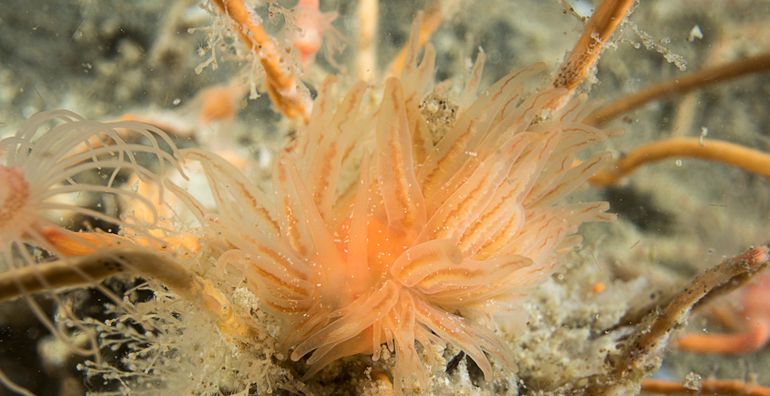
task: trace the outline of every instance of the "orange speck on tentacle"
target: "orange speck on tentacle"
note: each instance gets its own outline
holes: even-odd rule
[[[606,288],[606,286],[604,282],[598,281],[593,284],[591,288],[592,292],[596,294],[602,293]]]

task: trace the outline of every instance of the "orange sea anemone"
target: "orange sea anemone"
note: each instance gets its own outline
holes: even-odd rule
[[[484,60],[479,59],[468,84],[453,105],[433,89],[435,52],[428,46],[419,64],[413,49],[401,77],[387,79],[379,106],[372,105],[372,92],[361,82],[343,95],[335,95],[336,84],[329,79],[321,88],[309,124],[298,130],[298,139],[277,158],[271,193],[262,192],[226,161],[202,150],[186,150],[182,156],[202,163],[217,204],[218,214],[200,219],[234,246],[220,257],[220,264],[240,270],[264,307],[283,322],[282,337],[293,361],[307,356],[308,377],[339,358],[357,354],[370,354],[377,361],[385,345],[396,357],[394,376],[398,389],[408,389],[427,380],[427,372],[420,360],[417,346],[453,344],[473,359],[488,380],[494,373],[489,357],[506,367],[513,367],[512,355],[489,319],[513,311],[530,289],[552,273],[560,256],[580,240],[573,234],[582,222],[608,219],[606,202],[564,204],[562,198],[578,187],[608,158],[604,155],[576,162],[576,152],[604,138],[604,132],[581,124],[577,105],[543,118],[545,106],[564,93],[551,87],[526,95],[525,85],[540,68],[534,67],[509,74],[477,97],[475,93]]]

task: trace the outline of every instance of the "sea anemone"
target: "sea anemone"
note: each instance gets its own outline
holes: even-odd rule
[[[95,282],[92,277],[74,266],[56,282],[47,278],[39,264],[46,261],[91,253],[104,247],[126,242],[125,238],[115,235],[119,232],[151,239],[147,231],[158,221],[157,216],[150,216],[150,222],[136,222],[86,204],[84,197],[91,195],[129,199],[155,213],[155,207],[151,199],[117,185],[119,178],[130,172],[146,180],[160,181],[159,177],[170,164],[176,164],[175,147],[165,133],[154,127],[134,122],[103,123],[86,120],[72,112],[60,110],[39,113],[31,117],[12,135],[0,140],[0,268],[6,271],[25,266],[25,273],[34,275],[34,283],[5,279],[4,292],[15,286],[21,294],[29,296],[29,288],[54,289],[62,280],[70,286]],[[86,356],[98,356],[99,349],[95,335],[80,323],[54,323],[33,298],[26,298],[30,308],[51,333],[68,345],[69,351]],[[0,372],[0,383],[21,394],[31,394],[14,384]],[[65,306],[53,291],[50,297],[61,307]],[[78,339],[78,335],[87,335],[87,342]],[[158,166],[157,173],[150,166]]]
[[[106,211],[83,205],[83,195],[94,193],[103,196],[125,197],[155,213],[155,207],[150,199],[130,190],[115,186],[121,172],[130,172],[142,178],[159,181],[159,176],[169,164],[177,164],[172,152],[176,149],[164,132],[151,126],[134,122],[103,123],[86,120],[72,112],[59,110],[36,114],[24,123],[15,134],[0,140],[0,263],[6,266],[30,265],[38,261],[32,257],[28,246],[41,248],[53,255],[76,255],[90,252],[109,240],[106,233],[131,232],[142,234],[156,219],[151,219],[150,224],[135,224]],[[70,232],[62,224],[77,218],[101,225],[103,234]],[[86,231],[96,231],[92,224],[71,224],[75,228]],[[151,169],[149,164],[159,166],[158,173]],[[166,148],[161,148],[160,141],[164,142]]]
[[[488,355],[509,369],[514,365],[508,348],[497,333],[491,318],[513,312],[528,291],[552,273],[560,257],[580,240],[574,233],[585,221],[606,220],[606,202],[564,204],[562,198],[583,184],[608,157],[598,156],[580,161],[575,157],[579,150],[604,138],[605,132],[581,124],[580,105],[547,115],[546,106],[565,94],[561,89],[549,88],[525,95],[527,83],[543,68],[536,66],[509,74],[476,98],[476,90],[483,64],[483,53],[456,104],[444,98],[442,90],[433,86],[435,51],[428,45],[419,64],[413,47],[407,67],[400,77],[387,79],[379,106],[371,105],[374,93],[362,82],[343,95],[336,94],[337,84],[329,79],[321,88],[309,123],[298,131],[297,140],[280,154],[275,165],[271,192],[262,191],[225,160],[201,150],[182,151],[182,157],[201,162],[216,201],[218,214],[200,218],[234,247],[219,258],[220,265],[239,269],[263,306],[283,323],[281,335],[293,361],[307,356],[308,377],[338,359],[357,354],[370,354],[373,360],[380,359],[383,345],[396,356],[394,375],[398,389],[408,389],[427,380],[427,372],[420,359],[418,346],[453,344],[473,359],[488,380],[494,375]]]

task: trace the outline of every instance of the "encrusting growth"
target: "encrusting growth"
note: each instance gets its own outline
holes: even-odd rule
[[[667,346],[670,338],[676,329],[680,328],[689,315],[693,307],[722,294],[733,290],[750,281],[752,277],[767,269],[770,264],[770,249],[766,245],[749,249],[742,254],[725,260],[695,277],[689,285],[670,300],[664,308],[651,311],[645,321],[624,344],[624,353],[612,364],[613,372],[595,382],[589,394],[625,394],[631,392],[638,392],[639,382],[650,370],[658,365],[660,357]]]
[[[673,343],[679,349],[695,352],[729,354],[738,355],[756,352],[766,347],[770,339],[770,279],[769,274],[760,274],[741,290],[741,308],[736,314],[737,323],[733,323],[734,327],[732,333],[721,333],[711,332],[707,334],[694,333],[683,335]]]
[[[489,380],[494,374],[488,355],[504,367],[513,367],[507,345],[495,334],[493,316],[514,313],[521,298],[553,272],[561,255],[580,241],[573,233],[582,222],[608,219],[606,202],[563,204],[560,199],[583,184],[607,160],[606,156],[593,157],[573,167],[578,151],[605,138],[604,132],[579,123],[583,116],[576,105],[568,106],[548,120],[537,119],[545,105],[564,94],[562,89],[547,88],[528,95],[524,84],[540,70],[534,67],[509,74],[475,99],[478,79],[466,87],[455,119],[441,126],[443,137],[434,142],[423,110],[433,88],[434,49],[429,45],[418,64],[414,31],[406,67],[400,77],[387,79],[379,106],[371,107],[367,85],[360,83],[341,96],[333,79],[323,84],[308,124],[299,131],[297,141],[277,158],[271,195],[254,187],[239,171],[223,159],[201,150],[184,150],[183,158],[201,162],[217,205],[217,216],[201,216],[200,221],[223,236],[235,248],[220,256],[220,266],[240,271],[263,306],[283,322],[282,339],[292,361],[307,357],[308,377],[341,357],[368,353],[377,361],[384,345],[397,356],[394,374],[396,389],[410,389],[427,381],[427,369],[421,364],[417,346],[453,344],[473,359]],[[480,59],[473,73],[477,76],[483,67]]]

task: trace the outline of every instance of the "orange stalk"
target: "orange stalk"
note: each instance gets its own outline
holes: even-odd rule
[[[695,73],[656,84],[641,91],[617,100],[596,110],[583,121],[590,125],[600,125],[618,116],[647,103],[670,95],[681,94],[713,84],[754,73],[760,73],[770,71],[770,52],[715,67],[704,69]]]
[[[219,9],[232,20],[243,42],[257,55],[266,75],[267,92],[275,106],[285,115],[290,118],[302,118],[304,122],[308,121],[310,109],[309,99],[305,93],[298,88],[299,82],[289,69],[282,65],[281,56],[276,44],[252,14],[251,10],[246,6],[243,0],[211,0]]]
[[[770,156],[765,153],[721,140],[702,140],[698,138],[672,138],[654,142],[638,147],[619,160],[612,169],[597,173],[588,181],[595,186],[605,186],[614,184],[640,166],[646,164],[674,157],[696,158],[718,162],[735,166],[751,172],[770,177]]]
[[[723,395],[770,396],[770,388],[737,380],[728,380],[708,379],[703,381],[697,389],[691,389],[678,382],[672,381],[653,379],[644,379],[641,384],[641,390],[645,392],[661,394],[698,394]]]
[[[580,83],[584,81],[589,72],[598,60],[600,54],[608,40],[627,15],[635,0],[604,0],[595,11],[586,25],[582,34],[566,61],[562,65],[553,85],[557,88],[567,88],[567,93],[551,106],[558,109],[566,102]]]

